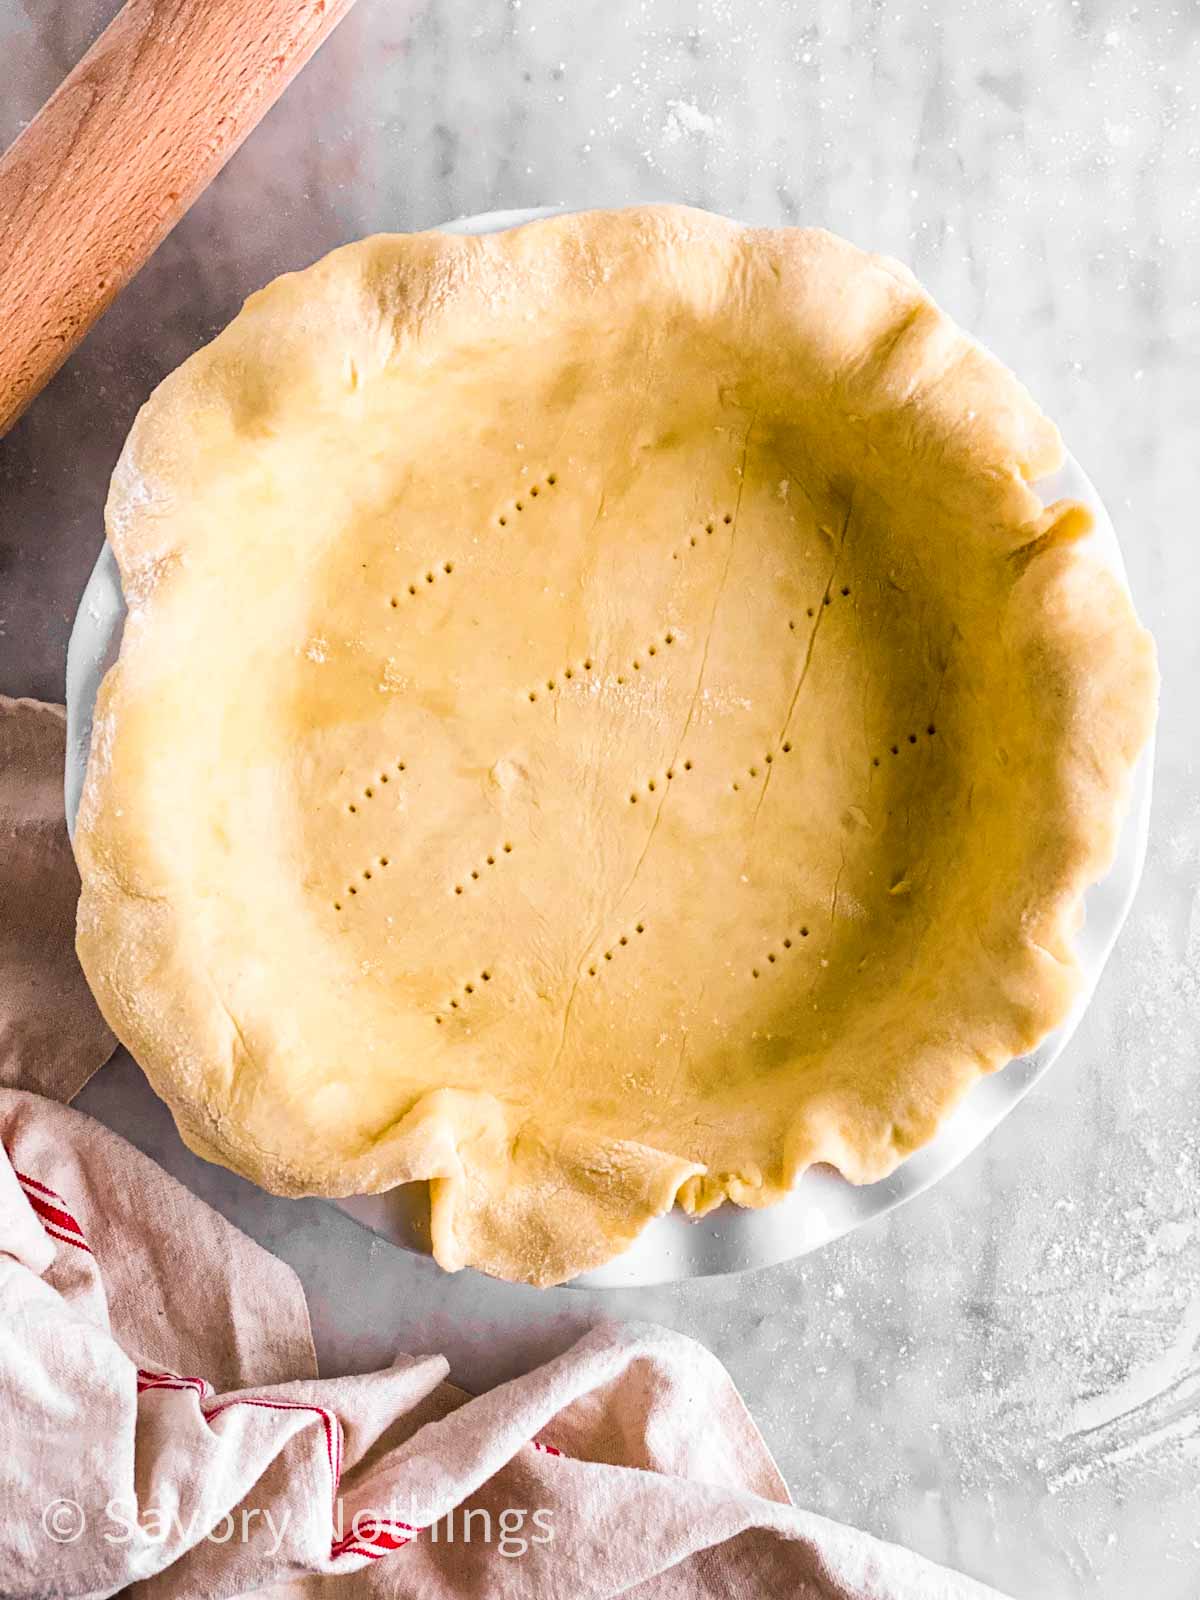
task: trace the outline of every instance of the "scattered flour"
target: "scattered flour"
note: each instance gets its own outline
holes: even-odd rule
[[[390,657],[386,661],[377,687],[380,693],[397,693],[402,692],[412,684],[409,676],[402,672],[394,658]]]
[[[664,123],[662,135],[665,143],[676,144],[686,136],[711,137],[716,134],[718,126],[716,117],[704,112],[693,103],[677,99],[667,100],[667,116]]]

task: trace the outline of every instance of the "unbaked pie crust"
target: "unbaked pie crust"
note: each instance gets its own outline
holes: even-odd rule
[[[1061,462],[1059,437],[1012,375],[947,321],[904,268],[816,230],[758,231],[679,207],[554,218],[492,237],[383,236],[349,246],[255,294],[229,328],[163,383],[142,411],[115,473],[107,520],[130,608],[119,662],[102,686],[80,823],[79,953],[108,1020],[142,1064],[193,1148],[282,1194],[347,1195],[430,1179],[436,1259],[546,1285],[612,1258],[674,1201],[693,1211],[777,1201],[815,1161],[866,1184],[925,1142],[973,1081],[1031,1047],[1064,1016],[1080,978],[1071,945],[1084,891],[1110,863],[1131,766],[1152,725],[1153,650],[1118,582],[1075,542],[1089,518],[1074,502],[1044,506],[1030,483]]]

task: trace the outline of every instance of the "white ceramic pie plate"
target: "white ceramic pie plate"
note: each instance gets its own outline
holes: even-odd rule
[[[958,1165],[1016,1105],[1063,1050],[1085,1010],[1130,907],[1143,865],[1149,823],[1153,746],[1142,755],[1134,775],[1131,803],[1112,870],[1085,896],[1086,919],[1075,943],[1087,980],[1070,1017],[1033,1052],[976,1084],[931,1142],[906,1160],[887,1180],[856,1188],[830,1169],[809,1170],[789,1198],[766,1210],[750,1211],[727,1204],[698,1221],[677,1210],[653,1222],[623,1256],[573,1281],[586,1288],[649,1285],[770,1265],[812,1251],[922,1192]],[[125,608],[114,556],[105,544],[84,593],[70,639],[66,672],[68,731],[65,784],[68,823],[73,831],[89,748],[94,705],[100,680],[117,656]],[[352,1197],[334,1202],[362,1224],[403,1247],[429,1253],[427,1189],[424,1183],[401,1186],[383,1195]],[[1096,553],[1127,584],[1114,527],[1090,482],[1072,457],[1062,470],[1037,486],[1047,500],[1069,495],[1091,506],[1096,524],[1089,540]],[[549,209],[490,213],[448,224],[447,231],[475,234],[497,232],[552,213]]]

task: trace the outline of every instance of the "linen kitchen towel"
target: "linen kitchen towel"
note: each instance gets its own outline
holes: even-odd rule
[[[66,722],[63,707],[0,696],[0,1085],[24,1087],[68,1102],[113,1051],[116,1042],[101,1018],[75,955],[74,934],[79,882],[62,812]]]
[[[475,1399],[448,1385],[444,1358],[399,1356],[390,1368],[355,1378],[317,1379],[302,1290],[296,1276],[119,1138],[85,1115],[26,1092],[0,1090],[0,1307],[0,1493],[0,1582],[8,1597],[111,1596],[132,1582],[142,1600],[269,1594],[288,1597],[328,1593],[580,1600],[585,1596],[692,1597],[785,1595],[870,1600],[978,1600],[992,1592],[893,1546],[790,1505],[784,1485],[723,1367],[691,1339],[650,1326],[605,1324],[539,1370]]]

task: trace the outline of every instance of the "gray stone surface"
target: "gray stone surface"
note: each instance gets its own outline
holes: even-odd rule
[[[927,1197],[809,1259],[745,1277],[618,1293],[525,1290],[438,1269],[375,1241],[328,1205],[275,1200],[188,1155],[127,1057],[96,1078],[82,1101],[299,1270],[309,1292],[324,1369],[344,1372],[386,1361],[395,1349],[446,1351],[462,1383],[479,1389],[564,1346],[597,1315],[652,1318],[695,1334],[730,1366],[800,1502],[915,1547],[1019,1595],[1192,1600],[1200,1593],[1200,804],[1196,791],[1200,677],[1200,443],[1200,11],[1193,0],[1128,7],[1103,0],[854,3],[710,0],[520,0],[484,7],[363,1],[0,449],[0,690],[61,699],[64,650],[76,598],[99,545],[106,480],[132,415],[158,378],[216,330],[263,280],[365,231],[414,228],[487,208],[680,198],[754,221],[820,223],[906,259],[949,310],[1019,370],[1053,416],[1115,515],[1142,615],[1157,634],[1165,677],[1154,827],[1144,889],[1092,1009],[1062,1061],[974,1157]],[[0,141],[13,136],[117,6],[0,0]]]

